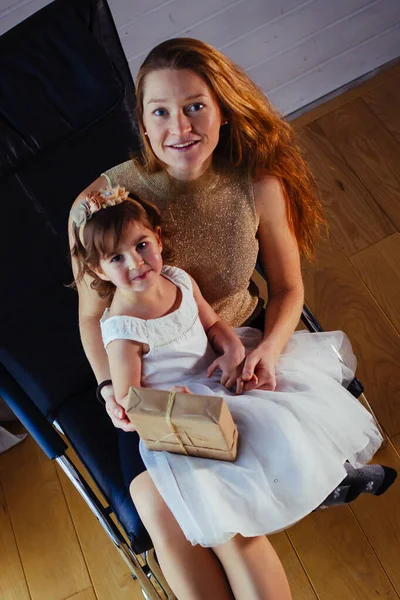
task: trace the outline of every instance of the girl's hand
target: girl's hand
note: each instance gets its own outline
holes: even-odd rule
[[[106,410],[112,422],[115,427],[121,429],[126,432],[132,432],[136,431],[135,427],[129,420],[126,415],[124,408],[116,402],[114,394],[113,386],[110,384],[102,388],[101,393],[105,401]]]
[[[250,353],[249,353],[245,360],[241,378],[243,382],[243,391],[248,392],[255,389],[260,389],[273,391],[276,387],[276,380],[275,369],[278,358],[274,352],[263,349],[262,343]]]
[[[232,351],[228,351],[223,354],[214,360],[207,370],[207,377],[211,377],[214,372],[218,369],[220,369],[222,373],[221,374],[220,383],[228,389],[232,389],[235,385],[237,393],[241,393],[238,389],[239,382],[242,376],[243,364],[245,356],[245,349],[241,344],[240,347],[236,348]]]
[[[185,386],[176,385],[169,389],[169,391],[191,394],[193,393]]]

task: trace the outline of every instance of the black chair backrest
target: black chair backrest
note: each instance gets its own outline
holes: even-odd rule
[[[129,153],[137,148],[138,140],[134,124],[135,95],[133,81],[107,3],[103,0],[56,0],[2,36],[0,42],[0,240],[2,262],[1,325],[1,363],[47,418],[53,418],[63,402],[95,386],[94,379],[80,343],[77,314],[77,293],[65,287],[72,279],[68,249],[67,224],[69,210],[75,196],[104,170],[129,158]]]

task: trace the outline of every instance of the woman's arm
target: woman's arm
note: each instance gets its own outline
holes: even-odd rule
[[[110,370],[108,358],[102,340],[100,325],[100,319],[104,311],[110,304],[109,300],[102,300],[90,286],[92,280],[88,277],[84,277],[77,285],[79,300],[79,323],[81,339],[84,350],[98,383],[110,379]],[[112,385],[104,386],[101,393],[105,401],[106,409],[114,425],[126,431],[132,431],[131,426],[122,407],[116,403]],[[77,198],[72,207],[73,209],[82,202],[90,191],[95,191],[107,187],[108,182],[102,175],[86,188]],[[70,248],[73,248],[72,220],[70,215],[68,226]],[[78,266],[75,258],[71,256],[73,275],[76,280],[78,270]]]
[[[79,299],[79,323],[81,339],[85,353],[94,373],[98,383],[110,378],[110,373],[107,355],[103,345],[99,321],[106,307],[110,306],[110,301],[102,299],[98,296],[97,292],[90,288],[91,279],[86,277],[77,284],[77,288]],[[84,201],[87,194],[93,190],[98,190],[107,186],[106,178],[102,176],[97,179],[84,190],[82,192],[75,201],[72,208]],[[72,224],[71,215],[68,224],[69,240],[71,250],[73,245]],[[73,275],[76,280],[78,269],[76,259],[71,256]]]
[[[247,356],[243,374],[245,380],[255,372],[259,379],[258,386],[267,389],[275,389],[275,366],[281,352],[298,324],[304,300],[304,290],[301,273],[299,250],[295,236],[289,226],[285,198],[279,179],[269,176],[264,176],[254,183],[255,206],[259,221],[258,236],[260,247],[260,255],[267,281],[268,293],[268,300],[266,311],[264,337],[258,348]],[[246,390],[255,389],[254,381],[244,385]]]
[[[304,289],[301,272],[299,251],[295,235],[290,229],[287,217],[286,202],[280,182],[276,178],[267,176],[254,185],[256,210],[259,217],[258,237],[259,241],[261,262],[266,276],[268,291],[264,337],[263,342],[276,350],[279,355],[297,326],[304,301]]]

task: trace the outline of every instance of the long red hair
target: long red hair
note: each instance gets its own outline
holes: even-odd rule
[[[265,173],[279,178],[285,195],[289,223],[296,237],[301,253],[310,259],[314,254],[314,246],[321,224],[325,223],[321,204],[318,197],[315,181],[299,150],[293,129],[270,103],[265,95],[241,68],[213,47],[199,40],[188,38],[178,38],[165,41],[154,48],[141,65],[136,79],[137,119],[143,143],[141,155],[136,158],[136,164],[151,174],[164,167],[155,155],[147,138],[144,134],[143,115],[143,100],[146,75],[158,69],[190,69],[203,79],[216,99],[223,117],[228,120],[215,151],[234,166],[248,166],[255,180]]]

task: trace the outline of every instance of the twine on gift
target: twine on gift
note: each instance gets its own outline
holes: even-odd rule
[[[189,455],[175,426],[171,420],[171,415],[176,395],[176,392],[170,390],[168,401],[165,418],[167,423],[174,435],[180,446],[182,450],[185,455]]]

